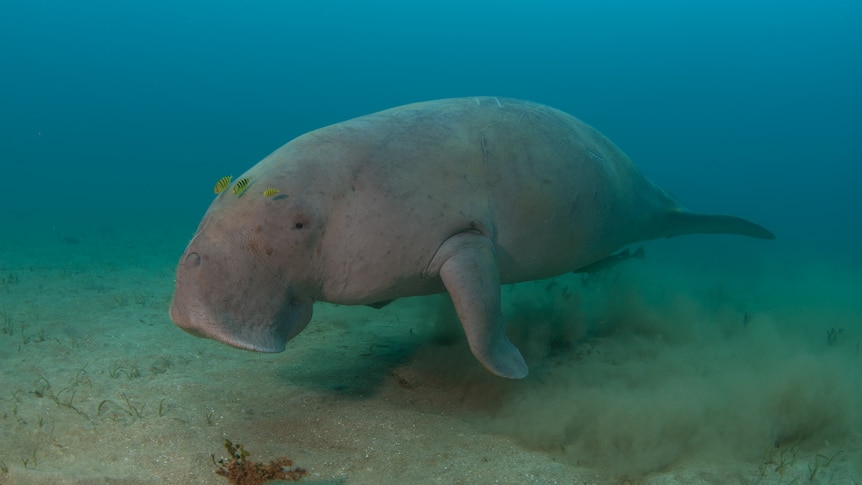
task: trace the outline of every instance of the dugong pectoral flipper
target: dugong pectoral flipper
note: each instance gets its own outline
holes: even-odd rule
[[[518,380],[528,375],[528,367],[520,352],[508,338],[505,332],[504,321],[501,309],[500,280],[493,243],[484,235],[474,232],[461,232],[444,241],[429,265],[429,273],[438,273],[453,302],[458,316],[463,326],[471,351],[479,362],[491,372],[499,376]]]

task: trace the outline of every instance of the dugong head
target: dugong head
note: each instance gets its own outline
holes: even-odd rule
[[[274,197],[252,179],[252,183],[238,191],[239,196],[228,189],[218,195],[201,222],[199,228],[180,259],[176,275],[176,290],[170,309],[171,319],[179,326],[193,335],[211,338],[239,348],[264,352],[281,352],[287,341],[302,330],[311,318],[315,282],[308,275],[314,275],[315,253],[322,231],[322,223],[313,209],[282,191]]]

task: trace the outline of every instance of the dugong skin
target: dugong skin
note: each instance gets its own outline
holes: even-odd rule
[[[179,263],[170,317],[186,331],[250,350],[276,353],[309,322],[315,300],[348,305],[379,303],[402,297],[449,291],[475,357],[492,373],[509,378],[522,378],[529,372],[523,358],[505,334],[500,302],[500,284],[547,278],[591,265],[631,242],[692,233],[734,233],[769,240],[773,233],[747,220],[731,216],[695,214],[684,209],[669,194],[646,179],[622,151],[594,128],[561,111],[531,102],[491,97],[435,100],[398,107],[318,129],[290,141],[244,173],[250,186],[237,197],[230,188],[216,196]],[[263,196],[265,189],[278,189],[277,196]]]

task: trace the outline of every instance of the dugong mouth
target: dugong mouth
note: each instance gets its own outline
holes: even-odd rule
[[[293,298],[279,308],[282,310],[272,317],[266,317],[262,315],[255,315],[244,318],[224,311],[207,311],[200,305],[191,305],[185,308],[174,300],[170,308],[170,316],[175,324],[191,335],[212,339],[241,349],[267,353],[275,353],[284,351],[286,342],[303,330],[310,320],[312,315],[313,301],[309,298]]]

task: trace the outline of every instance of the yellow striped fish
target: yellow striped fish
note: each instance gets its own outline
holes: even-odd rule
[[[232,189],[232,193],[236,196],[240,196],[248,187],[250,180],[247,176],[238,180],[234,185]]]
[[[269,197],[274,196],[279,193],[279,190],[277,189],[271,188],[264,191],[263,194],[265,197]]]
[[[218,180],[214,187],[214,194],[218,194],[222,192],[229,186],[233,176],[225,176]]]

